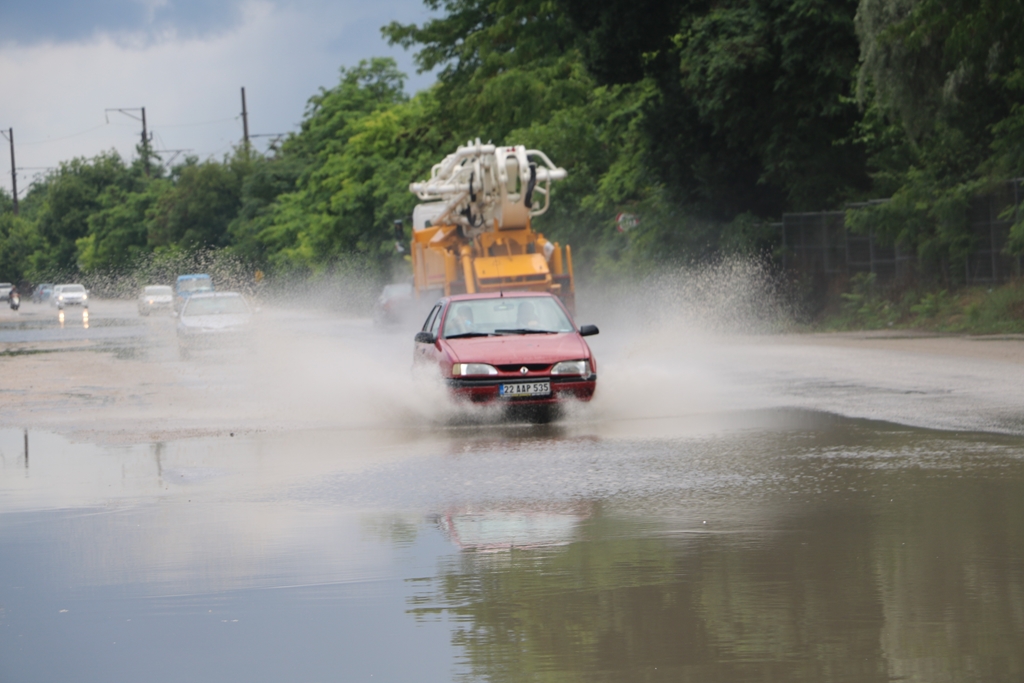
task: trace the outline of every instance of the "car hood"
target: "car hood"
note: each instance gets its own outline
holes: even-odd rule
[[[251,320],[251,316],[243,315],[215,314],[217,315],[189,316],[184,316],[179,319],[179,327],[192,331],[196,331],[207,330],[211,331],[222,330],[241,327],[248,325]]]
[[[512,335],[444,340],[450,350],[455,362],[480,362],[496,365],[519,363],[554,363],[565,360],[590,358],[589,348],[577,333],[560,333],[558,334]]]

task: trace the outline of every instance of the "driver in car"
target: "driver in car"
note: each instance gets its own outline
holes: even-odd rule
[[[474,323],[472,309],[467,305],[461,305],[456,308],[454,316],[451,334],[462,334],[474,331]]]
[[[530,302],[522,302],[519,306],[517,314],[517,327],[526,329],[535,328],[540,326],[534,305]]]

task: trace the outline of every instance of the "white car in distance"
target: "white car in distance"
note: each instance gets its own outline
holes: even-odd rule
[[[164,311],[169,312],[173,311],[173,291],[170,286],[158,285],[145,286],[138,299],[138,310],[140,315],[146,316],[155,311]]]
[[[88,308],[88,291],[80,284],[62,284],[54,287],[53,292],[50,298],[51,305],[61,309],[70,306],[80,305],[84,308]]]

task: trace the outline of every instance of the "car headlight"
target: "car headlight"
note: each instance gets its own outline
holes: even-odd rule
[[[590,374],[590,364],[588,360],[577,360],[573,361],[565,361],[555,364],[551,372],[552,375],[579,375],[586,376]]]
[[[64,296],[59,294],[58,299],[62,301],[64,298]]]
[[[452,370],[452,376],[459,376],[486,375],[498,375],[497,369],[489,364],[479,363],[454,363]]]

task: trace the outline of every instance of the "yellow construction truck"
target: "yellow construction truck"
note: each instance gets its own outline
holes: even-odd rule
[[[422,200],[414,209],[411,251],[416,295],[443,291],[444,295],[515,290],[548,291],[560,297],[570,311],[574,308],[574,279],[570,246],[551,242],[532,229],[531,219],[546,212],[550,204],[551,182],[566,178],[566,171],[555,166],[543,152],[519,146],[498,146],[477,141],[459,148],[433,167],[429,180],[410,184],[410,190]]]

